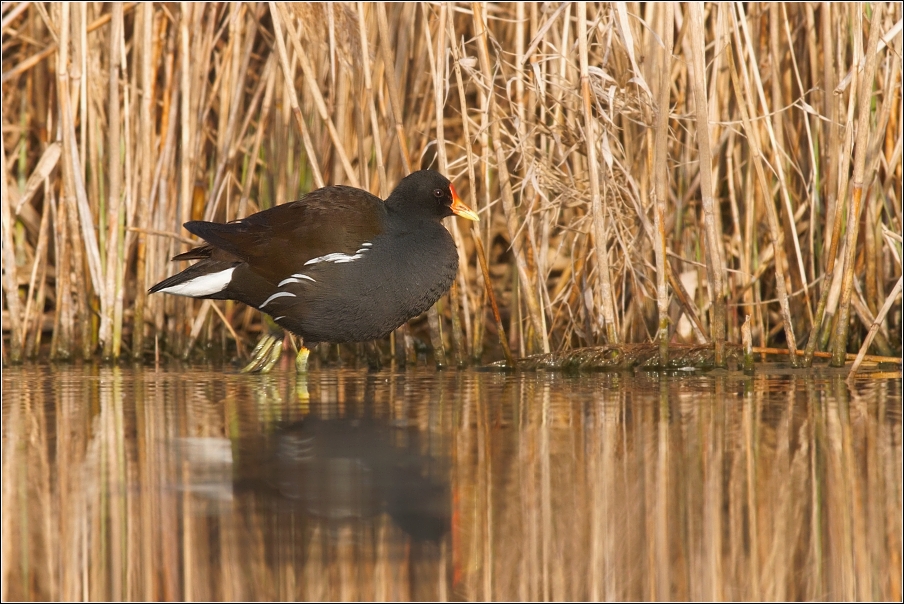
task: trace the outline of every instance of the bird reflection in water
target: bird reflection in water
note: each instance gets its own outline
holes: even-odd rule
[[[425,436],[418,431],[397,426],[388,421],[369,418],[323,419],[309,416],[292,422],[267,425],[263,432],[228,440],[204,438],[181,439],[179,448],[191,474],[184,488],[208,500],[231,501],[233,509],[265,516],[279,516],[281,525],[314,529],[325,528],[335,536],[345,527],[367,531],[385,512],[397,527],[415,542],[440,542],[450,529],[451,503],[447,463],[438,456],[423,453],[427,447]],[[281,534],[276,539],[282,541],[287,535]]]
[[[351,522],[366,521],[386,512],[395,524],[414,540],[439,542],[449,530],[451,512],[448,482],[442,470],[443,462],[420,452],[422,439],[419,434],[373,419],[322,419],[310,417],[277,428],[256,450],[244,442],[238,455],[235,471],[236,491],[269,489],[282,500],[312,518],[324,521],[335,527]]]
[[[231,437],[179,439],[171,449],[182,464],[180,487],[188,492],[182,502],[199,532],[188,526],[178,541],[188,542],[192,557],[208,557],[213,568],[241,559],[241,563],[225,576],[224,599],[234,599],[245,593],[266,594],[265,600],[446,600],[455,590],[456,531],[452,530],[454,505],[448,439],[439,416],[423,413],[425,406],[392,406],[393,396],[381,378],[349,372],[334,380],[316,380],[310,393],[297,382],[264,377],[245,392],[236,391],[236,403],[225,400],[224,430]],[[424,399],[442,397],[438,392],[424,393]],[[261,591],[261,576],[268,587]]]

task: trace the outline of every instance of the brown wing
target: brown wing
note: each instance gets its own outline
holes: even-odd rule
[[[201,260],[210,258],[214,250],[214,248],[208,245],[204,245],[192,249],[186,252],[174,256],[171,260],[174,261]]]
[[[354,254],[361,244],[372,240],[383,231],[386,214],[385,204],[379,198],[359,189],[342,186],[333,186],[315,190],[300,200],[263,211],[241,220],[225,224],[197,221],[185,223],[185,228],[206,241],[209,245],[243,261],[256,273],[275,283],[298,271],[309,259],[333,253]],[[202,247],[187,253],[212,254]]]

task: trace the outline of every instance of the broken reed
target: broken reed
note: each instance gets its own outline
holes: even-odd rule
[[[149,286],[180,268],[168,259],[193,245],[180,225],[190,219],[232,220],[293,199],[322,184],[349,183],[385,196],[411,170],[430,166],[445,172],[482,219],[478,226],[509,345],[520,355],[605,343],[668,341],[737,342],[744,317],[750,316],[754,344],[812,351],[831,349],[838,359],[859,346],[868,330],[877,354],[900,354],[901,206],[901,4],[812,4],[419,4],[133,4],[5,3],[3,9],[3,317],[5,362],[38,355],[49,333],[51,357],[146,355],[158,344],[180,356],[200,341],[241,352],[254,339],[260,315],[238,304],[145,295]],[[435,345],[452,342],[457,363],[479,358],[497,337],[472,236],[451,223],[461,260],[457,285],[430,322]],[[420,322],[397,338],[409,354]]]

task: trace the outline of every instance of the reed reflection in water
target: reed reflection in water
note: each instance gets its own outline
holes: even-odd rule
[[[576,376],[411,370],[402,373],[323,370],[310,373],[307,398],[292,372],[268,376],[235,375],[231,369],[192,368],[181,371],[83,366],[22,366],[3,370],[2,594],[4,599],[493,599],[823,599],[901,599],[902,525],[901,379],[863,379],[851,389],[840,377],[614,374]]]

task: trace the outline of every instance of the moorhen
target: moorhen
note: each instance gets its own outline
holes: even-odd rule
[[[448,179],[433,170],[418,170],[402,180],[385,202],[364,190],[345,186],[329,186],[310,192],[300,200],[278,206],[226,224],[192,220],[183,226],[207,244],[176,256],[172,260],[201,260],[183,271],[156,284],[148,291],[200,298],[237,300],[269,314],[277,325],[303,338],[304,345],[297,361],[303,372],[308,347],[320,342],[341,343],[381,339],[408,320],[427,310],[449,289],[457,273],[458,257],[454,241],[440,220],[454,214],[477,222],[479,216],[462,202]],[[260,344],[252,355],[258,360],[269,354],[269,363],[252,362],[246,369],[268,371],[278,357],[279,347],[272,353],[274,338],[264,345],[272,351],[262,351]]]

